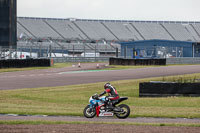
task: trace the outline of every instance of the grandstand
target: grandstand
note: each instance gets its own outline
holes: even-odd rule
[[[98,20],[76,19],[63,19],[41,18],[18,17],[17,23],[17,27],[18,49],[23,48],[23,51],[29,51],[24,48],[28,46],[34,47],[37,49],[44,49],[45,47],[48,49],[52,48],[52,49],[61,51],[63,50],[67,55],[73,52],[79,55],[85,51],[92,52],[99,52],[102,56],[106,53],[109,55],[114,55],[116,51],[116,48],[121,49],[120,42],[140,41],[151,40],[160,40],[179,41],[200,42],[200,22],[170,21],[141,21],[107,20]]]
[[[17,25],[18,33],[18,39],[22,33],[24,38],[41,39],[47,39],[49,38],[58,40],[81,41],[103,41],[101,40],[118,42],[120,41],[139,40],[162,39],[166,40],[191,41],[200,41],[200,22],[192,22],[160,21],[129,21],[101,20],[67,19],[58,19],[42,18],[38,18],[18,17]]]

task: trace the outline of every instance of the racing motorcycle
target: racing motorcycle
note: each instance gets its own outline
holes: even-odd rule
[[[130,113],[130,109],[128,105],[124,104],[121,104],[117,106],[117,104],[121,103],[123,101],[128,99],[128,97],[121,97],[113,102],[113,109],[108,108],[108,105],[106,103],[110,100],[105,96],[100,97],[96,94],[92,96],[91,96],[89,100],[89,102],[90,104],[85,107],[83,111],[83,113],[86,118],[92,118],[96,116],[98,117],[101,116],[112,116],[116,115],[119,119],[124,119],[128,117]]]

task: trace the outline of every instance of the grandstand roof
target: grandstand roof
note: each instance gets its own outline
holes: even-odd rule
[[[117,42],[126,41],[153,40],[151,39],[165,40],[188,41],[200,42],[200,22],[189,21],[145,21],[123,20],[103,20],[77,19],[73,18],[65,19],[43,18],[18,17],[17,24],[17,28],[18,30],[17,35],[18,39],[42,39],[47,40],[51,39],[55,40],[74,41],[93,41],[93,42],[101,40],[102,41],[113,41]]]
[[[142,40],[136,41],[134,41],[130,42],[132,41],[128,42],[120,42],[120,44],[124,45],[131,44],[144,43],[142,44],[147,43],[151,42],[150,43],[160,42],[165,44],[166,42],[169,43],[169,42],[174,43],[179,43],[180,45],[185,44],[193,45],[192,44],[196,42],[188,41],[183,41],[169,40],[160,40],[154,39],[152,40],[146,40],[140,41]]]

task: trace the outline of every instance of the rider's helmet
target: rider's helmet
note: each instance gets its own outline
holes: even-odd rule
[[[109,88],[107,87],[110,86],[110,83],[106,83],[104,86],[104,90],[105,89]]]

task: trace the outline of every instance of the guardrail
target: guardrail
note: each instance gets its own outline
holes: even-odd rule
[[[5,60],[0,60],[0,68],[16,68],[31,67],[47,67],[52,65],[53,64],[53,60],[49,59],[9,59]]]
[[[132,59],[116,58],[110,58],[109,63],[111,65],[166,65],[166,59]]]
[[[176,96],[200,96],[200,88],[199,90],[200,83],[185,83],[167,82],[144,82],[139,84],[139,96],[142,97],[159,97]]]

